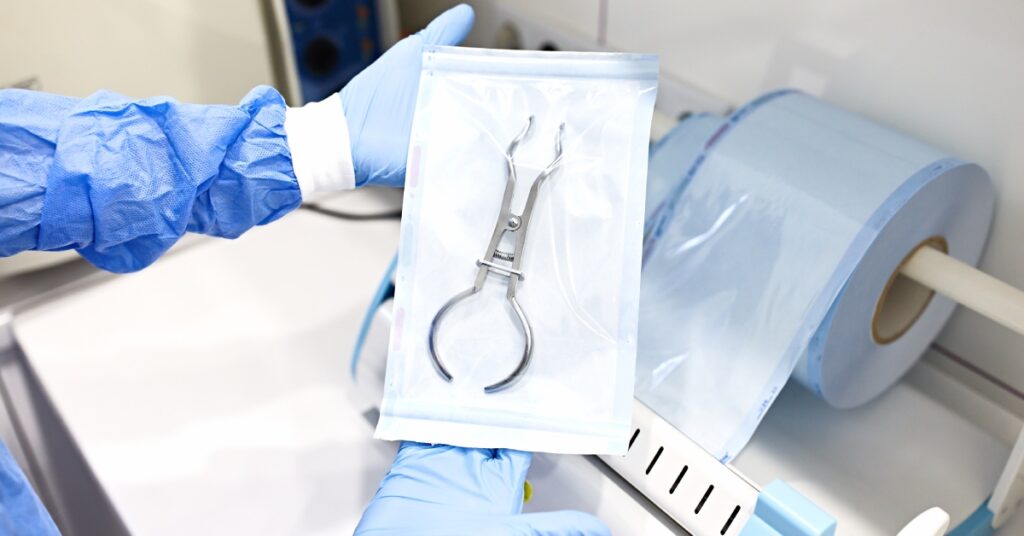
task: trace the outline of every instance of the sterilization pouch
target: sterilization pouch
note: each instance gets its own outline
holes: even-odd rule
[[[631,54],[506,51],[433,46],[425,51],[410,145],[396,279],[395,308],[383,399],[376,437],[466,446],[574,453],[625,453],[634,381],[648,139],[657,83],[657,57]],[[508,214],[502,213],[510,167],[515,173]],[[494,236],[501,234],[497,253],[488,250]],[[533,184],[549,170],[527,203]],[[479,292],[472,292],[479,277],[483,277]],[[528,360],[520,375],[513,373]]]

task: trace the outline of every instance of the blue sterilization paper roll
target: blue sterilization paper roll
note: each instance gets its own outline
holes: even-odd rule
[[[651,147],[649,155],[646,196],[645,221],[649,221],[652,216],[662,206],[671,191],[685,176],[689,167],[701,152],[705,143],[724,123],[725,119],[719,115],[708,113],[700,113],[686,116]]]
[[[759,98],[735,112],[702,141],[693,139],[674,150],[685,173],[649,220],[644,252],[636,397],[724,462],[732,458],[745,445],[782,387],[792,375],[832,405],[847,408],[866,402],[893,384],[926,349],[952,313],[953,302],[919,287],[916,298],[894,297],[913,285],[891,284],[902,261],[918,247],[932,245],[972,265],[979,259],[991,221],[995,195],[985,171],[893,130],[799,92],[779,91]],[[902,328],[876,309],[884,293],[904,307]]]

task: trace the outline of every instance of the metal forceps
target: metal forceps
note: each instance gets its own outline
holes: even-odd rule
[[[533,336],[530,324],[516,297],[517,286],[524,277],[521,270],[523,253],[531,216],[540,187],[549,178],[562,162],[562,140],[565,124],[560,124],[555,142],[555,157],[537,177],[530,188],[523,212],[519,216],[511,212],[511,204],[516,184],[518,179],[514,159],[515,150],[528,134],[534,122],[534,117],[530,115],[525,126],[510,143],[506,151],[507,179],[500,211],[487,249],[482,258],[476,261],[478,269],[474,285],[450,298],[436,313],[431,323],[429,333],[429,351],[432,362],[439,375],[449,383],[454,378],[440,360],[436,342],[439,324],[454,306],[482,289],[490,272],[507,278],[507,290],[506,297],[518,319],[525,337],[525,346],[519,364],[506,378],[484,388],[485,393],[494,393],[510,387],[520,379],[530,363],[533,347]],[[499,245],[506,232],[515,235],[514,251],[510,253],[499,250]]]

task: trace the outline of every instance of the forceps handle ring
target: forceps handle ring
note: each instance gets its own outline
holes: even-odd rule
[[[525,344],[522,356],[518,365],[506,378],[484,388],[484,392],[488,394],[495,393],[510,387],[520,379],[531,361],[533,343],[532,328],[515,296],[509,296],[508,299],[524,332]],[[430,325],[429,336],[429,352],[431,360],[436,370],[446,381],[451,382],[453,377],[441,361],[436,342],[438,327],[442,320],[453,307],[462,301],[479,292],[478,288],[472,287],[457,294],[447,301],[435,315]]]

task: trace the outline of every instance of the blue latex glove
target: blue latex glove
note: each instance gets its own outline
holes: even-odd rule
[[[557,536],[561,535],[600,536],[610,535],[609,529],[594,516],[578,511],[563,511],[522,514],[524,483],[531,460],[531,453],[502,449],[474,449],[404,442],[401,446],[392,467],[366,510],[356,531],[355,535],[534,535]]]
[[[406,161],[420,74],[422,53],[424,45],[457,45],[465,39],[473,25],[474,13],[471,7],[461,4],[441,14],[419,33],[403,39],[347,84],[340,93],[350,136],[357,186],[369,185],[400,186],[404,185]]]

